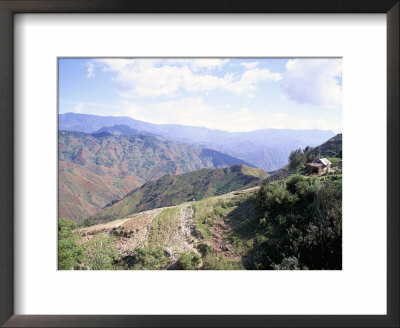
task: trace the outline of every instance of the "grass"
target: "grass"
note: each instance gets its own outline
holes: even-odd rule
[[[328,157],[327,159],[332,163],[332,167],[337,167],[341,158],[335,157]]]
[[[181,210],[180,206],[175,208],[165,209],[160,213],[153,219],[152,228],[148,240],[148,245],[154,248],[157,247],[174,247],[178,246],[176,241],[172,238],[178,234],[181,227],[181,221],[180,217],[181,213],[180,214]]]
[[[192,205],[193,213],[194,211],[193,219],[195,223],[196,230],[201,237],[208,240],[213,236],[209,227],[212,222],[212,218],[214,211],[214,206],[216,201],[215,198],[208,198],[194,203]]]
[[[222,256],[217,256],[214,254],[207,254],[203,260],[203,263],[202,268],[206,270],[240,270],[244,269],[240,259],[238,260],[233,260],[227,259]]]

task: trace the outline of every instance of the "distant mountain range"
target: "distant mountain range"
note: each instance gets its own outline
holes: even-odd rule
[[[189,201],[200,200],[207,197],[225,194],[235,190],[245,189],[257,185],[260,181],[269,175],[261,169],[249,167],[244,165],[236,165],[228,168],[206,169],[202,169],[180,175],[174,175],[168,174],[157,180],[148,182],[140,187],[129,192],[124,198],[101,211],[90,218],[94,223],[99,223],[126,217],[127,216],[136,213],[156,208],[178,205]]]
[[[73,131],[89,133],[107,133],[114,134],[118,133],[125,134],[126,126],[130,128],[129,133],[145,133],[160,136],[171,141],[193,145],[218,151],[249,163],[266,171],[272,171],[278,169],[287,164],[289,154],[293,149],[319,145],[335,135],[332,131],[320,130],[301,130],[271,129],[246,132],[230,132],[197,127],[169,124],[153,124],[126,117],[100,116],[73,113],[59,114],[59,130]]]
[[[213,168],[226,167],[240,164],[251,165],[244,161],[216,151],[163,140],[150,135],[138,133],[126,126],[114,127],[110,129],[106,128],[100,129],[93,134],[63,131],[59,131],[59,217],[65,217],[75,221],[79,221],[101,210],[106,204],[120,199],[130,191],[153,179],[157,179],[166,174],[180,174],[204,168]],[[120,135],[121,130],[128,135]]]

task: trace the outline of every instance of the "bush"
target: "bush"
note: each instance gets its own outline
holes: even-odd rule
[[[325,177],[324,181],[297,175],[293,176],[285,185],[265,185],[261,187],[256,197],[256,203],[259,209],[264,213],[264,217],[259,221],[257,237],[253,249],[248,255],[249,269],[342,269],[342,197],[341,174],[333,174]]]
[[[197,269],[201,261],[201,259],[199,255],[193,252],[189,253],[186,253],[182,255],[179,259],[177,263],[178,268],[184,270],[193,270]]]
[[[204,243],[201,243],[196,247],[198,251],[199,251],[202,256],[203,257],[204,257],[209,254],[212,254],[214,250],[213,250],[212,246],[209,245]]]
[[[88,218],[89,219],[85,219],[83,223],[84,227],[89,227],[94,225],[97,223],[93,220]]]
[[[113,263],[117,256],[118,255],[116,249],[114,249],[114,238],[109,236],[101,235],[97,235],[84,244],[84,249],[85,253],[84,260],[85,265],[88,269],[95,270],[109,270],[113,269]]]
[[[135,249],[132,253],[126,260],[128,267],[133,267],[131,268],[135,269],[156,270],[165,269],[171,264],[171,261],[165,253],[163,249],[159,247],[158,248],[144,247],[140,247]]]

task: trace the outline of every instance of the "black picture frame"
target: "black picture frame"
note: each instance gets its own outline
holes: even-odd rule
[[[0,206],[1,210],[0,221],[0,323],[6,327],[164,327],[168,326],[183,327],[368,327],[399,327],[399,170],[399,37],[399,0],[393,0],[196,0],[34,0],[0,0],[0,148],[2,152],[0,159]],[[205,316],[199,315],[191,316],[183,315],[155,316],[119,315],[115,316],[63,315],[14,315],[13,280],[13,259],[14,167],[13,156],[14,152],[13,105],[13,18],[15,13],[385,13],[387,17],[387,315],[271,315],[233,316],[221,315]]]

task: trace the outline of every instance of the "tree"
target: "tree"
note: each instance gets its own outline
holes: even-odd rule
[[[306,162],[306,157],[305,155],[300,148],[295,150],[294,150],[290,153],[289,158],[289,167],[292,169],[297,169],[300,165],[304,165]]]

